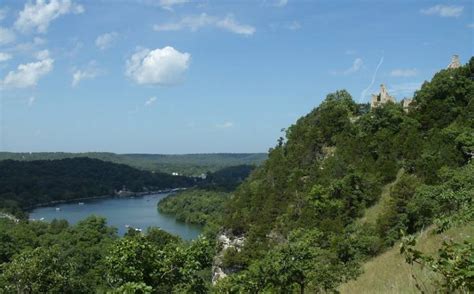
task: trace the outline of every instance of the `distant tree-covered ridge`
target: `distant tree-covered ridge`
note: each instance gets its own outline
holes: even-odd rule
[[[106,195],[113,195],[115,191],[125,188],[130,191],[137,192],[170,188],[195,186],[196,179],[180,176],[174,176],[163,173],[155,173],[139,170],[126,165],[113,163],[89,158],[73,158],[71,159],[24,161],[4,160],[0,162],[0,207],[7,208],[25,208],[39,204],[54,201],[75,199]]]
[[[256,167],[252,165],[237,165],[239,166],[234,166],[223,168],[214,172],[208,172],[206,175],[205,181],[201,181],[198,186],[203,189],[225,191],[229,192],[235,190],[251,173]]]
[[[60,152],[42,152],[24,153],[0,152],[0,160],[4,160],[9,159],[22,161],[41,160],[51,160],[82,157],[87,157],[122,164],[126,164],[133,167],[144,170],[169,173],[176,173],[188,176],[199,176],[204,173],[213,172],[226,167],[240,165],[259,165],[267,158],[267,154],[263,153],[221,153],[199,154],[168,155],[162,154],[119,154],[103,152],[70,153]]]

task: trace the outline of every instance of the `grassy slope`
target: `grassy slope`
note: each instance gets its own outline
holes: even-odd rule
[[[396,184],[403,174],[405,170],[401,169],[400,169],[397,174],[396,180],[384,186],[379,200],[377,203],[370,207],[365,211],[365,215],[359,221],[359,222],[364,223],[370,223],[375,224],[379,214],[383,213],[382,212],[388,204],[388,203],[390,199],[390,191],[392,187]]]
[[[435,277],[429,270],[422,269],[418,266],[413,268],[406,263],[403,257],[399,252],[399,245],[397,244],[389,250],[364,264],[363,269],[364,273],[355,280],[342,285],[339,289],[341,293],[420,293],[415,286],[415,281],[412,277],[413,272],[418,280],[424,284],[428,293],[434,292],[432,283]],[[441,246],[442,241],[447,238],[451,238],[456,241],[460,241],[467,240],[474,243],[474,222],[460,227],[452,228],[444,233],[437,235],[432,233],[432,227],[419,234],[417,248],[422,251],[428,253],[436,253],[437,249]]]
[[[434,292],[432,281],[436,278],[433,273],[428,270],[422,269],[418,266],[412,267],[407,264],[402,256],[399,252],[399,244],[396,244],[389,250],[365,263],[362,268],[364,273],[355,280],[344,284],[338,289],[342,293],[419,293],[421,292],[416,288],[415,281],[412,277],[414,273],[419,281],[421,281],[428,292]],[[453,228],[442,234],[435,235],[432,228],[425,230],[419,234],[417,248],[423,252],[430,253],[436,253],[437,249],[441,246],[443,239],[449,238],[458,241],[468,240],[474,242],[474,227],[472,223],[461,227]],[[365,215],[358,221],[362,223],[370,223],[375,224],[378,216],[385,209],[390,199],[390,190],[394,186],[404,173],[402,168],[398,173],[395,181],[386,185],[383,189],[379,201],[374,205],[366,210]]]

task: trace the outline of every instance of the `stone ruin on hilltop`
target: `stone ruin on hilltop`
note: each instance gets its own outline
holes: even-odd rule
[[[381,84],[380,89],[381,87],[380,93],[378,94],[372,94],[371,107],[371,108],[375,108],[385,104],[389,102],[395,103],[396,102],[394,98],[395,97],[390,96],[384,84]]]
[[[460,67],[461,67],[461,65],[460,60],[458,55],[453,55],[450,63],[447,67],[447,69],[456,69]]]
[[[382,106],[387,103],[389,102],[396,103],[396,99],[394,97],[390,96],[384,84],[381,84],[381,88],[379,93],[377,94],[372,94],[372,98],[370,104],[372,109]],[[453,55],[450,63],[447,67],[447,69],[456,69],[462,66],[460,60],[459,55]],[[401,101],[401,103],[405,112],[408,112],[410,105],[413,101],[413,99],[405,98]]]

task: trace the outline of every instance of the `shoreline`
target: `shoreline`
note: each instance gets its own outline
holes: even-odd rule
[[[188,188],[180,188],[166,189],[150,191],[142,192],[128,192],[127,194],[119,195],[121,194],[107,195],[94,196],[88,197],[83,197],[71,199],[61,200],[55,200],[38,204],[24,208],[23,210],[27,212],[31,212],[33,210],[37,208],[48,206],[52,206],[58,204],[70,203],[83,200],[92,200],[97,199],[114,198],[137,197],[145,196],[149,195],[158,194],[170,193],[182,191]]]

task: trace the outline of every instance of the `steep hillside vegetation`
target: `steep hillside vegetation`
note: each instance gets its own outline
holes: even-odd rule
[[[285,138],[280,138],[276,147],[270,150],[268,160],[243,183],[229,203],[224,224],[235,235],[244,235],[246,239],[243,249],[227,254],[225,264],[241,272],[221,282],[222,291],[258,289],[262,291],[289,291],[310,289],[314,291],[332,290],[339,283],[357,276],[361,262],[384,251],[400,239],[402,232],[412,234],[436,221],[445,228],[473,218],[472,197],[474,190],[474,175],[473,164],[467,165],[474,153],[474,57],[469,64],[457,69],[441,70],[417,92],[407,114],[400,104],[389,103],[366,113],[366,105],[357,105],[345,90],[330,94],[321,105],[287,129]],[[366,210],[377,203],[384,188],[384,204],[371,222],[360,222]]]

